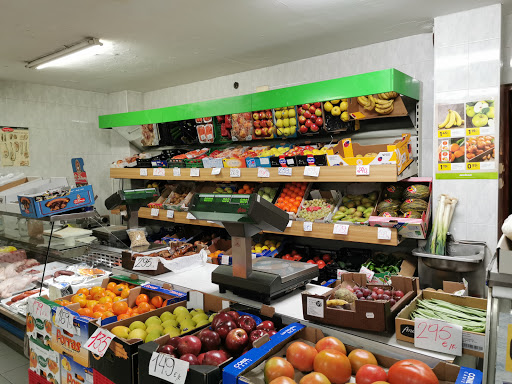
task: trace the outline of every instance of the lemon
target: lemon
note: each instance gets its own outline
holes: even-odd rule
[[[326,112],[330,112],[332,110],[333,106],[330,102],[325,102],[324,105],[324,109]]]

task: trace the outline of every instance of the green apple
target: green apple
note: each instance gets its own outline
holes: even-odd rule
[[[177,316],[168,311],[163,313],[160,316],[161,321],[164,322],[168,320],[173,319],[175,320]]]
[[[495,114],[495,107],[492,106],[487,109],[489,110],[484,110],[485,113],[489,119],[493,119],[495,115],[494,112]]]
[[[174,309],[173,314],[177,316],[180,314],[188,314],[189,312],[186,307],[182,306],[179,306]]]
[[[170,326],[174,326],[175,327],[179,325],[178,321],[174,319],[171,319],[164,321],[161,325],[164,329]]]
[[[112,333],[118,337],[122,338],[127,339],[129,338],[129,334],[130,330],[128,327],[122,326],[117,326],[113,328],[112,327],[111,333]]]
[[[475,116],[474,106],[467,106],[466,109],[466,115],[471,118],[471,117]]]
[[[181,331],[177,328],[173,326],[169,326],[164,329],[164,334],[169,334],[170,337],[175,337],[180,335],[181,333]]]
[[[154,330],[150,332],[146,335],[145,342],[153,341],[161,336],[161,334],[158,330]]]
[[[147,333],[146,331],[140,328],[134,328],[129,334],[129,339],[140,339],[145,340]]]
[[[148,334],[155,330],[161,333],[165,330],[164,329],[160,324],[152,324],[146,328],[146,331]]]
[[[473,126],[478,127],[482,127],[488,124],[488,118],[485,114],[481,113],[478,113],[472,118],[472,122]]]
[[[162,320],[157,316],[153,316],[149,318],[145,321],[146,328],[153,324],[158,324],[159,326],[162,322]]]
[[[140,329],[144,330],[146,329],[146,325],[143,322],[139,321],[134,321],[136,322],[132,322],[129,327],[130,331],[133,331],[135,329]]]

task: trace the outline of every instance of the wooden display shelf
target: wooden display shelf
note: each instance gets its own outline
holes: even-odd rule
[[[292,226],[288,228],[283,232],[277,232],[263,231],[266,233],[273,233],[294,236],[329,239],[352,242],[397,246],[400,242],[397,233],[397,229],[391,229],[391,240],[382,240],[377,238],[378,227],[350,225],[347,235],[343,235],[333,234],[334,224],[328,223],[313,223],[313,231],[303,231],[303,221],[292,221]],[[191,219],[186,219],[187,213],[174,211],[174,219],[167,218],[167,210],[159,210],[158,216],[151,216],[151,208],[140,208],[138,216],[140,218],[157,220],[177,223],[216,227],[222,226],[210,221]]]
[[[278,167],[264,168],[269,171],[269,177],[258,177],[258,168],[239,168],[240,172],[240,177],[230,177],[230,168],[221,168],[219,175],[212,175],[212,169],[208,168],[199,168],[200,177],[190,176],[190,170],[193,168],[180,168],[180,176],[173,176],[173,168],[165,168],[165,176],[153,176],[153,168],[147,168],[147,176],[141,176],[140,168],[110,168],[110,178],[127,179],[139,179],[154,180],[195,181],[202,182],[207,181],[218,182],[229,181],[234,182],[238,181],[245,182],[395,182],[412,176],[417,174],[417,164],[414,160],[400,175],[397,175],[397,167],[394,165],[379,165],[370,167],[370,175],[366,176],[356,176],[356,166],[321,166],[318,177],[304,176],[304,167],[292,167],[292,176],[278,175]]]

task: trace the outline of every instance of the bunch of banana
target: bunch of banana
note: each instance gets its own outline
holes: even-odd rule
[[[398,93],[393,91],[389,92],[383,93],[379,93],[377,96],[381,99],[387,100],[391,99],[395,99],[398,95]]]
[[[389,114],[393,111],[394,107],[393,105],[394,101],[394,99],[388,100],[384,100],[377,98],[375,98],[376,105],[375,107],[375,111],[380,114],[385,115]]]
[[[442,123],[438,125],[439,129],[444,129],[442,128],[448,129],[454,127],[452,126],[456,126],[460,127],[464,122],[461,117],[459,113],[453,110],[449,109],[447,115],[445,119]]]
[[[375,105],[376,103],[375,98],[371,95],[367,95],[369,96],[363,96],[357,97],[357,102],[365,109],[371,111],[375,109]]]

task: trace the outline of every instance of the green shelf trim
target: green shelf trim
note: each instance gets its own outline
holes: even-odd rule
[[[437,173],[436,175],[436,179],[491,179],[497,179],[498,177],[498,173],[496,172],[489,172],[473,173],[469,171],[468,172],[454,173],[445,173],[447,174]]]
[[[254,111],[313,102],[354,97],[371,94],[394,91],[419,101],[420,85],[419,81],[395,69],[388,69],[363,74],[289,87],[251,94],[212,100],[156,109],[99,116],[99,128],[107,128],[176,121],[211,116]]]

